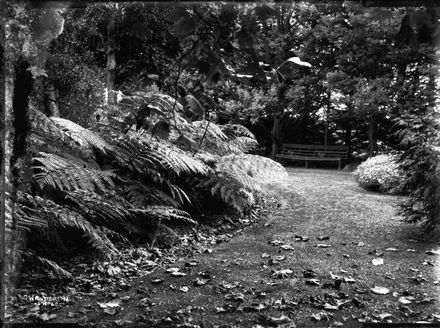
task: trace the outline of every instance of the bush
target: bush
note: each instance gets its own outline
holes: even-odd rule
[[[362,188],[369,190],[392,194],[397,194],[403,192],[404,175],[403,171],[399,168],[396,157],[392,155],[383,154],[367,159],[366,161],[359,165],[354,174],[356,180]]]

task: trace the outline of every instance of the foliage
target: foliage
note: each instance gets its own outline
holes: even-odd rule
[[[267,159],[242,153],[256,144],[254,136],[247,128],[238,124],[218,125],[208,121],[187,121],[183,107],[176,99],[152,89],[151,92],[132,92],[131,96],[119,95],[120,102],[99,108],[100,118],[90,130],[66,119],[56,117],[48,118],[33,108],[32,140],[33,154],[32,183],[19,200],[20,208],[18,215],[19,226],[27,231],[31,253],[36,255],[38,261],[62,276],[69,275],[50,258],[46,258],[39,253],[40,240],[63,250],[70,231],[75,231],[88,241],[88,245],[105,257],[119,253],[114,241],[126,243],[148,242],[152,245],[156,238],[156,234],[162,224],[197,224],[197,216],[217,209],[211,199],[221,203],[235,213],[241,214],[252,208],[263,194],[263,183],[280,178],[287,173],[279,164]],[[166,121],[170,124],[170,132],[167,136],[157,134],[157,130],[150,127]],[[179,139],[183,135],[195,140],[191,149],[179,143]],[[142,116],[142,123],[136,131],[133,125],[139,117],[139,111],[149,108]],[[49,141],[50,146],[43,144],[43,140]],[[221,156],[234,153],[238,155]]]
[[[370,190],[393,194],[401,193],[403,190],[403,186],[405,179],[405,174],[400,168],[397,162],[397,157],[394,155],[381,154],[370,158],[358,166],[358,167],[354,173],[355,178],[361,187]]]

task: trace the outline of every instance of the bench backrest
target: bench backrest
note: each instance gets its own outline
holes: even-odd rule
[[[328,146],[322,145],[315,145],[293,144],[283,144],[282,150],[282,154],[291,155],[305,156],[316,157],[335,157],[348,158],[348,147],[344,146],[326,145]]]

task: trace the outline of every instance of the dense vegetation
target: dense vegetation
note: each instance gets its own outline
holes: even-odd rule
[[[282,166],[262,155],[274,157],[283,142],[347,145],[350,149],[350,161],[357,162],[381,153],[398,152],[398,162],[406,177],[406,186],[398,186],[409,194],[410,200],[402,207],[411,222],[427,222],[429,230],[439,225],[440,193],[438,150],[438,114],[435,106],[438,36],[438,10],[433,8],[395,9],[366,8],[348,3],[311,4],[299,2],[294,4],[225,4],[215,3],[166,5],[141,3],[113,3],[91,4],[81,8],[31,8],[23,4],[9,4],[6,10],[11,19],[7,27],[6,118],[13,134],[7,135],[6,178],[11,191],[6,199],[7,213],[14,218],[6,224],[16,234],[24,234],[27,247],[10,247],[10,256],[16,257],[16,248],[64,276],[71,274],[51,259],[51,250],[65,248],[68,240],[84,240],[103,256],[112,256],[118,252],[118,244],[155,243],[156,233],[163,224],[172,227],[180,223],[194,225],[208,217],[226,213],[232,216],[249,216],[266,194],[265,183],[282,180],[286,173]]]

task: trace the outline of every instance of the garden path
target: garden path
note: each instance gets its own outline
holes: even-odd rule
[[[162,328],[168,322],[172,327],[184,323],[183,327],[197,327],[190,325],[235,327],[263,327],[270,326],[291,327],[328,327],[333,326],[360,327],[362,321],[383,320],[398,322],[425,320],[431,321],[440,320],[440,255],[428,254],[430,250],[440,250],[440,245],[416,241],[416,229],[403,223],[396,213],[399,197],[369,192],[360,188],[349,173],[340,171],[288,168],[289,177],[283,184],[273,187],[282,204],[262,222],[244,229],[228,241],[212,247],[212,252],[196,254],[193,260],[183,259],[169,266],[181,268],[186,276],[173,276],[162,268],[137,280],[124,294],[131,299],[122,302],[116,314],[110,316],[102,314],[102,309],[87,314],[88,319],[138,323],[143,320],[149,325],[155,323]],[[382,295],[371,291],[375,287],[386,287],[375,292],[388,292]],[[163,279],[162,283],[154,284],[151,277]],[[196,287],[195,282],[207,284]]]

